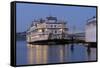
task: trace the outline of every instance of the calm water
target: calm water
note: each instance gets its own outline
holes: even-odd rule
[[[84,46],[86,45],[80,44],[75,44],[71,45],[73,44],[59,45],[39,45],[27,44],[26,41],[17,41],[16,49],[17,51],[16,50],[17,54],[16,52],[17,56],[16,61],[17,61],[17,65],[22,65],[35,64],[39,64],[54,63],[58,63],[67,62],[71,62],[86,61],[91,61],[96,60],[96,48],[88,47]]]

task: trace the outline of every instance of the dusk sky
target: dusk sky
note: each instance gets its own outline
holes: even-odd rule
[[[70,31],[71,31],[73,26],[75,26],[77,31],[84,31],[87,19],[92,18],[90,17],[96,16],[96,8],[94,7],[87,7],[73,6],[69,6],[65,5],[67,6],[53,5],[49,5],[37,4],[21,3],[17,3],[16,10],[16,31],[18,32],[22,32],[27,30],[29,24],[30,25],[34,19],[38,19],[43,18],[45,19],[45,17],[50,16],[54,16],[61,20],[67,21],[67,24]]]

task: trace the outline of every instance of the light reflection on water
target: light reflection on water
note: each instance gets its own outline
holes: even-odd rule
[[[17,65],[33,64],[41,64],[52,63],[56,63],[71,62],[90,61],[96,60],[96,48],[93,48],[84,46],[84,44],[74,44],[58,45],[38,45],[28,44],[24,41],[18,41],[17,44],[17,54],[16,52],[17,56]]]

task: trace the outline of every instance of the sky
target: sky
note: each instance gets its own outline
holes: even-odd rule
[[[42,18],[46,19],[44,18],[48,16],[53,16],[59,18],[57,19],[63,20],[67,22],[67,25],[69,29],[69,31],[73,31],[73,28],[74,26],[76,31],[82,31],[82,33],[85,29],[85,26],[87,22],[86,23],[87,19],[94,17],[92,16],[96,16],[96,8],[94,7],[85,7],[75,6],[71,6],[65,5],[67,6],[53,5],[49,5],[37,4],[21,3],[17,3],[16,6],[16,32],[22,32],[26,31],[29,26],[32,22],[33,21],[35,20],[33,19],[38,19]]]

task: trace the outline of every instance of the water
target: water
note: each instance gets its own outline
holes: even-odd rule
[[[37,45],[29,44],[25,41],[17,41],[16,50],[16,57],[17,55],[16,60],[17,65],[24,65],[35,64],[39,64],[54,63],[58,63],[69,62],[73,62],[88,61],[95,61],[96,59],[96,48],[90,47],[88,47],[83,44],[74,44],[58,45]]]

